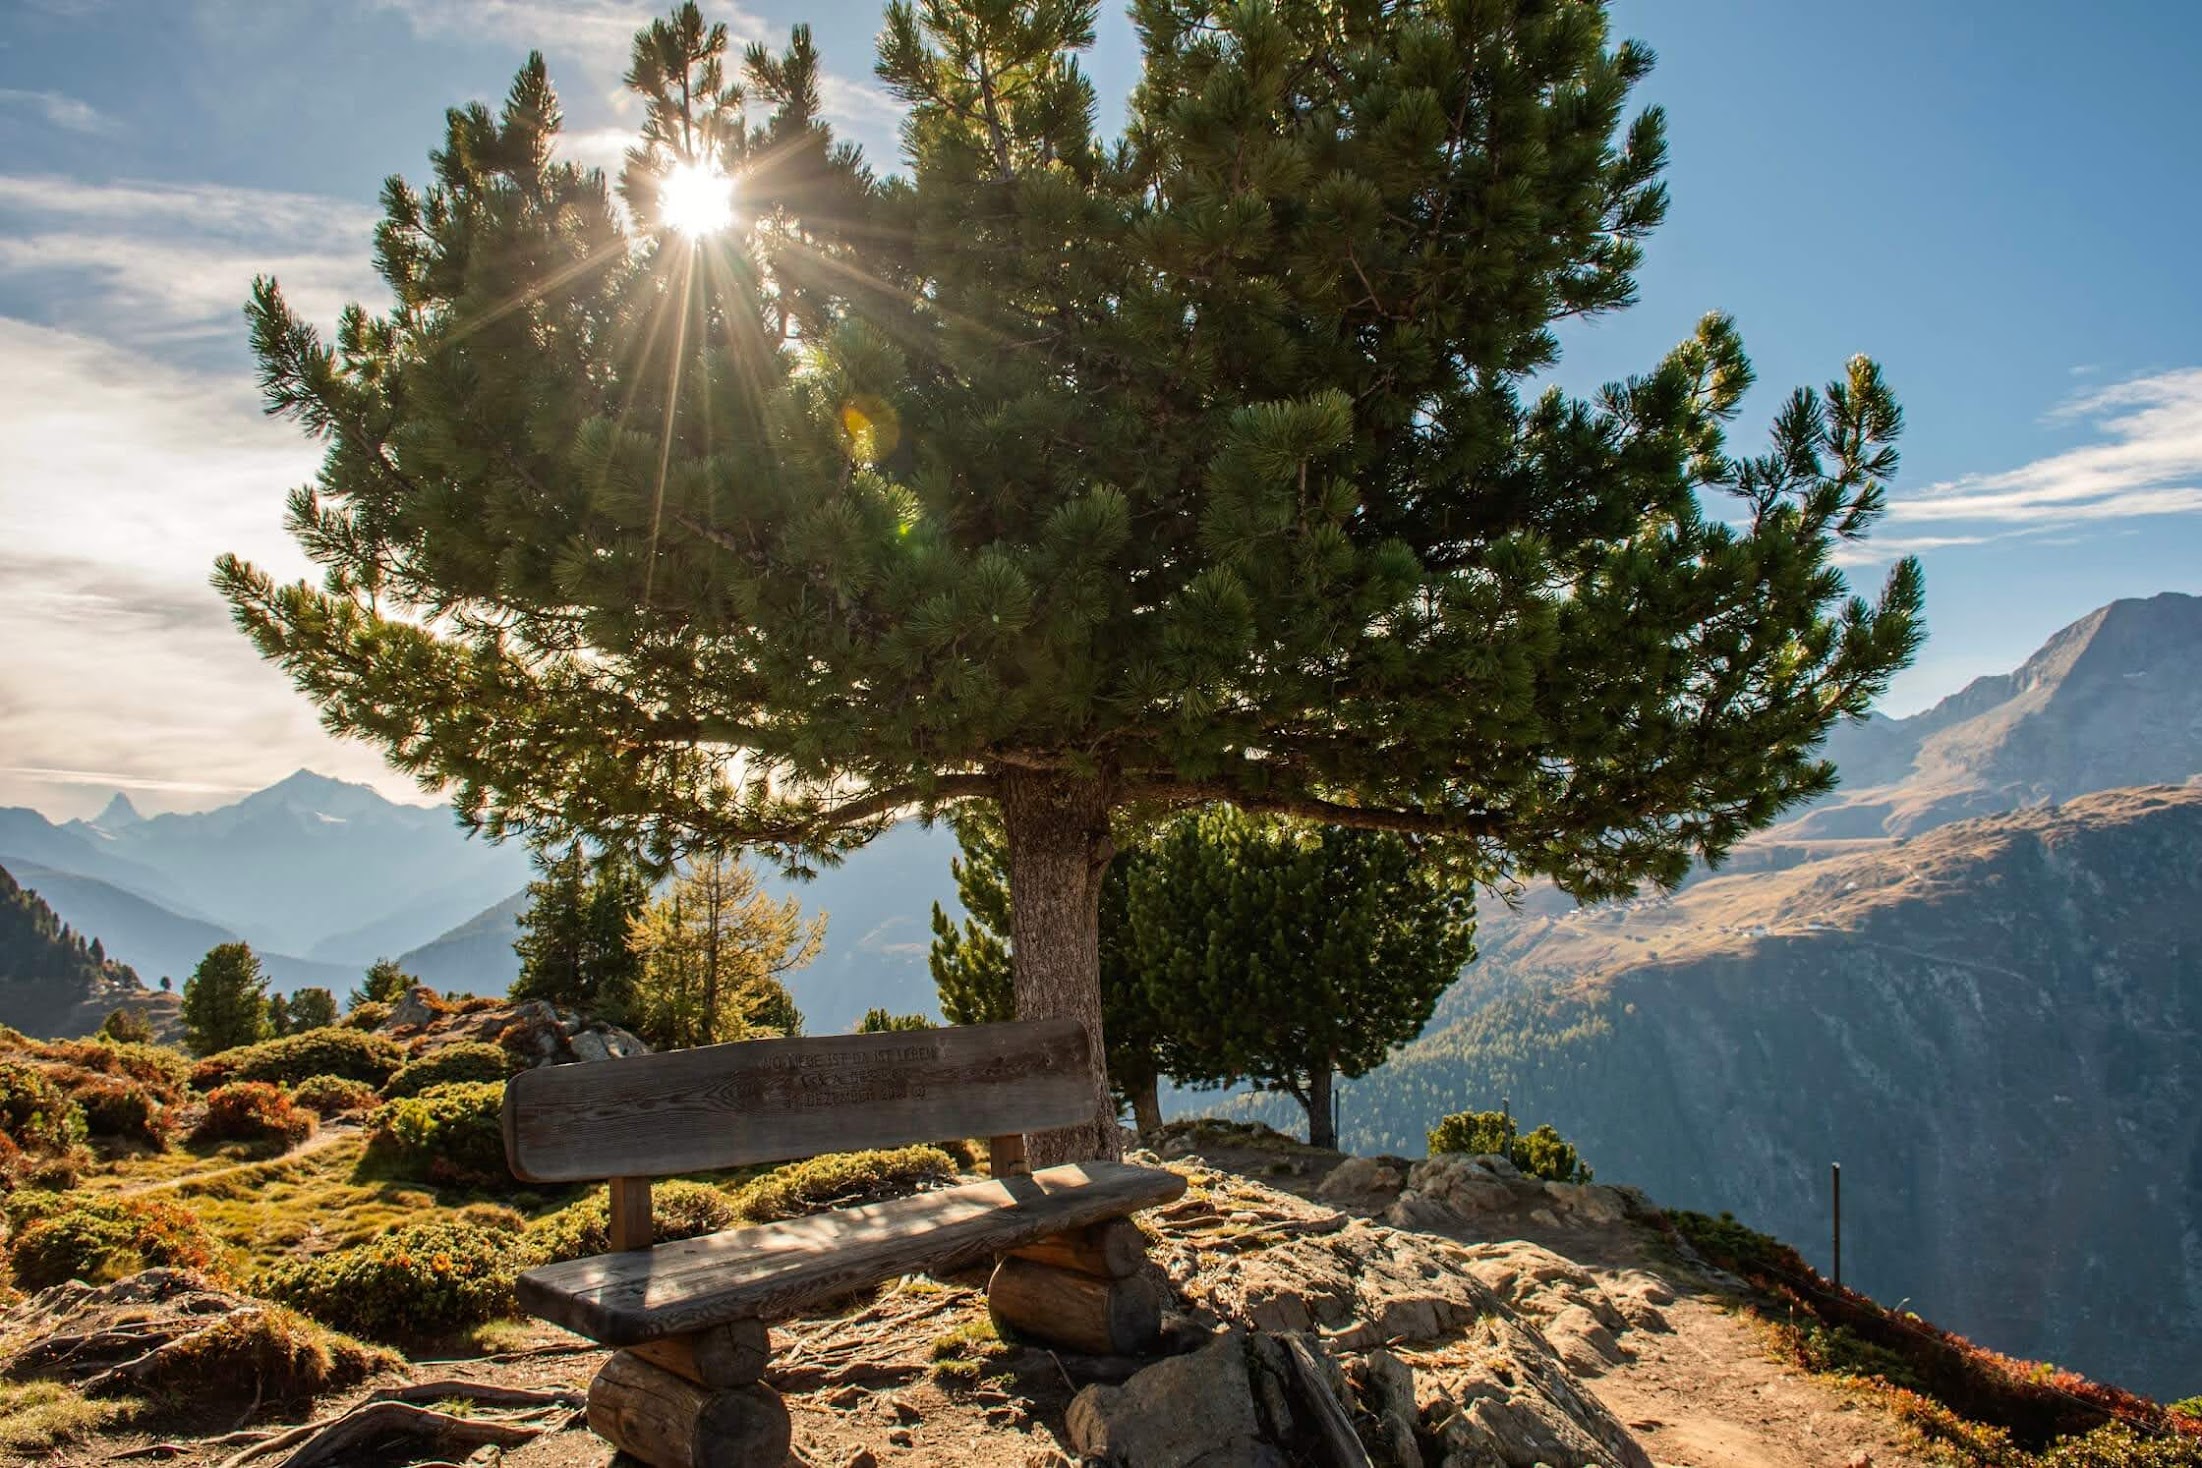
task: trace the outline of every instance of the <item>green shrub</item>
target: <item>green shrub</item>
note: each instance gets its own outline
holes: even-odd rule
[[[153,1027],[143,1012],[125,1007],[117,1007],[106,1016],[98,1032],[100,1038],[120,1043],[151,1044],[155,1038]]]
[[[148,1085],[122,1076],[86,1074],[81,1082],[72,1086],[70,1094],[84,1115],[89,1136],[140,1143],[165,1150],[176,1127],[171,1110]]]
[[[395,1175],[431,1182],[481,1186],[516,1186],[504,1153],[501,1118],[502,1082],[457,1082],[432,1087],[416,1096],[386,1102],[374,1115],[368,1133],[369,1154]]]
[[[930,1183],[946,1183],[955,1176],[955,1163],[938,1147],[922,1145],[896,1149],[830,1154],[783,1166],[748,1182],[733,1191],[731,1200],[740,1217],[760,1222],[792,1217],[833,1207],[878,1200],[913,1192]]]
[[[2183,1435],[2146,1437],[2123,1425],[2113,1424],[2055,1444],[2039,1457],[2040,1468],[2202,1468],[2202,1441]]]
[[[316,1124],[312,1114],[298,1107],[279,1086],[259,1081],[239,1081],[216,1088],[207,1098],[206,1113],[193,1133],[193,1140],[202,1143],[240,1142],[249,1144],[276,1143],[288,1150],[312,1134]]]
[[[391,1099],[416,1095],[436,1085],[463,1082],[504,1082],[514,1071],[513,1057],[501,1046],[477,1042],[463,1042],[436,1051],[406,1064],[393,1074],[382,1089],[382,1096]]]
[[[378,1094],[374,1088],[362,1082],[335,1076],[311,1076],[290,1089],[293,1102],[324,1118],[369,1110],[378,1103]]]
[[[381,1087],[406,1061],[404,1050],[390,1039],[334,1025],[219,1052],[202,1059],[192,1070],[191,1084],[203,1092],[233,1081],[256,1081],[289,1086],[316,1075],[331,1075]]]
[[[721,1231],[733,1225],[740,1215],[726,1193],[714,1186],[676,1180],[655,1184],[651,1196],[653,1237],[659,1243]],[[610,1248],[608,1191],[601,1190],[528,1226],[527,1238],[531,1254],[548,1263],[606,1253]]]
[[[86,1121],[81,1109],[47,1070],[23,1060],[0,1061],[0,1129],[22,1152],[34,1154],[64,1153],[86,1136]]]
[[[393,1007],[390,1003],[377,1000],[364,1000],[351,1006],[339,1022],[342,1027],[355,1030],[368,1031],[375,1029],[388,1019]]]
[[[1503,1156],[1522,1173],[1552,1181],[1588,1183],[1594,1174],[1582,1162],[1576,1148],[1547,1123],[1524,1136],[1518,1134],[1512,1117],[1504,1112],[1483,1111],[1456,1113],[1445,1117],[1427,1133],[1428,1152],[1431,1157],[1447,1153]]]
[[[404,1225],[360,1246],[276,1265],[259,1279],[256,1290],[333,1328],[372,1340],[401,1343],[464,1329],[513,1314],[512,1280],[526,1263],[519,1237],[506,1230],[447,1220]]]
[[[97,1285],[155,1266],[208,1270],[214,1263],[217,1245],[188,1210],[171,1202],[145,1197],[99,1199],[72,1194],[21,1194],[8,1209],[16,1231],[9,1250],[15,1286],[28,1292],[43,1289],[73,1278]]]
[[[85,1071],[127,1079],[148,1087],[163,1103],[174,1104],[186,1099],[193,1063],[181,1051],[165,1046],[94,1039],[55,1042],[37,1047],[34,1053],[41,1059],[61,1062]]]
[[[1448,1153],[1505,1156],[1516,1135],[1514,1123],[1508,1113],[1493,1111],[1468,1111],[1446,1116],[1427,1133],[1428,1152],[1432,1157]]]

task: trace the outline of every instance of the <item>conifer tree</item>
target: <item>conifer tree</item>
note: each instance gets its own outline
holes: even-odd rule
[[[557,102],[536,56],[502,105],[455,109],[426,187],[390,182],[375,253],[395,306],[347,311],[329,342],[263,280],[249,308],[267,401],[325,444],[322,469],[290,514],[321,581],[286,586],[231,556],[215,575],[244,629],[342,731],[366,738],[485,827],[653,853],[756,845],[797,866],[851,850],[902,814],[990,798],[1005,823],[1018,1014],[1075,1016],[1100,1034],[1099,907],[1116,811],[1210,805],[1428,837],[1485,879],[1545,875],[1590,900],[1674,880],[1833,781],[1818,745],[1835,719],[1862,714],[1921,637],[1919,568],[1898,560],[1876,603],[1852,596],[1838,563],[1883,510],[1901,414],[1867,359],[1781,404],[1764,454],[1727,442],[1752,376],[1735,326],[1715,314],[1650,370],[1581,399],[1536,385],[1557,359],[1556,325],[1627,305],[1644,240],[1665,211],[1661,115],[1625,111],[1651,55],[1610,35],[1603,0],[1510,5],[1134,0],[1143,63],[1121,139],[1103,139],[1079,54],[1093,40],[1093,0],[926,0],[889,6],[876,71],[907,110],[900,174],[879,180],[819,122],[819,64],[807,31],[729,74],[726,35],[686,4],[638,37],[630,76],[647,120],[619,186],[556,155]],[[1114,1151],[1096,1045],[1096,1124],[1034,1141],[1035,1161]],[[721,174],[739,182],[737,227],[711,233],[707,204]]]
[[[184,983],[179,1013],[185,1045],[195,1055],[204,1055],[269,1038],[272,1033],[268,1012],[267,977],[256,955],[246,943],[231,942],[211,948]]]
[[[1010,888],[1006,846],[999,817],[989,803],[974,801],[962,806],[952,818],[961,851],[950,863],[959,899],[968,914],[959,926],[934,904],[929,965],[945,1016],[951,1024],[995,1023],[1016,1018],[1012,957]],[[1137,1132],[1148,1136],[1162,1126],[1158,1085],[1163,1071],[1158,1049],[1171,1020],[1158,1009],[1128,953],[1126,909],[1128,866],[1141,858],[1138,850],[1127,841],[1104,877],[1100,899],[1098,949],[1107,1074],[1113,1095],[1132,1110]]]
[[[355,1008],[364,1003],[394,1004],[420,982],[417,977],[406,972],[393,960],[386,957],[375,960],[366,970],[361,984],[348,993],[346,1008]]]
[[[806,922],[797,898],[774,899],[762,889],[748,864],[715,851],[696,859],[663,896],[653,899],[631,924],[629,943],[641,972],[628,1008],[628,1025],[657,1049],[708,1045],[757,1036],[800,1034],[801,1015],[785,986],[786,976],[814,959],[823,942],[827,921],[824,913]]]
[[[336,1024],[339,1013],[333,993],[325,987],[309,986],[298,990],[289,996],[285,1008],[288,1033],[299,1033]]]
[[[620,1023],[627,1017],[642,965],[630,945],[630,929],[650,899],[649,878],[636,863],[613,852],[590,856],[577,841],[559,855],[536,854],[539,877],[526,887],[529,903],[518,919],[522,932],[513,945],[522,963],[509,994],[516,999],[543,999]]]
[[[1251,819],[1225,806],[1172,822],[1145,845],[1127,871],[1126,934],[1120,944],[1156,1018],[1160,1068],[1184,1083],[1228,1084],[1246,1080],[1293,1097],[1306,1112],[1311,1145],[1334,1148],[1333,1079],[1363,1075],[1424,1027],[1440,997],[1473,955],[1472,892],[1396,833]]]

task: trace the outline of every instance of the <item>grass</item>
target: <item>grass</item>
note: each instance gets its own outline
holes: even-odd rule
[[[990,1319],[985,1313],[978,1313],[934,1338],[929,1346],[933,1375],[946,1386],[975,1387],[983,1380],[988,1368],[1008,1352]]]
[[[0,1383],[0,1450],[29,1455],[45,1455],[66,1444],[118,1424],[132,1414],[135,1404],[125,1401],[88,1399],[69,1388],[51,1381],[20,1384]]]

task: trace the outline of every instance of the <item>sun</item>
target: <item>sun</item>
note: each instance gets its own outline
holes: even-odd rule
[[[663,178],[658,197],[660,216],[666,226],[694,239],[730,228],[734,219],[735,181],[711,163],[689,162],[677,165]]]

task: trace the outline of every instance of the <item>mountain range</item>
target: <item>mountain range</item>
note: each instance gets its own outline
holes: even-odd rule
[[[151,981],[164,973],[180,981],[210,946],[243,938],[259,951],[281,990],[315,984],[337,989],[356,981],[366,963],[425,943],[523,885],[528,875],[526,850],[468,837],[448,808],[399,805],[367,787],[300,771],[268,788],[211,811],[144,816],[119,792],[96,819],[55,823],[26,808],[0,809],[0,859],[74,927],[101,935],[111,951]]]

